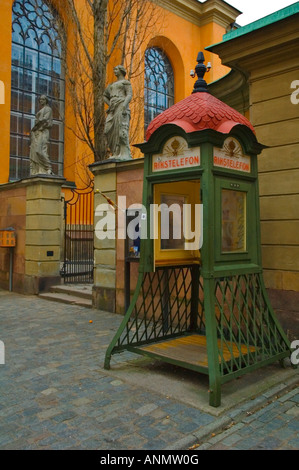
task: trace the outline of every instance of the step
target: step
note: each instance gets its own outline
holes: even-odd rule
[[[86,307],[88,308],[92,308],[92,303],[91,299],[83,298],[65,293],[51,292],[46,292],[48,293],[43,293],[38,295],[38,297],[47,300],[59,302],[73,305]]]
[[[59,293],[69,295],[71,295],[75,297],[92,300],[92,284],[88,285],[60,285],[52,286],[49,290],[50,293]]]

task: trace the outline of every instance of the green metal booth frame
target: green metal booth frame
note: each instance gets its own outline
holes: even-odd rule
[[[203,54],[198,54],[196,71],[198,78],[191,96],[173,106],[155,118],[148,128],[145,143],[138,145],[145,155],[143,201],[146,212],[141,215],[141,233],[149,234],[155,219],[151,205],[156,202],[156,194],[161,194],[168,183],[171,188],[181,188],[177,192],[180,196],[196,192],[196,198],[190,202],[199,201],[203,208],[202,224],[196,225],[195,230],[200,230],[203,243],[195,252],[185,252],[186,256],[171,256],[160,262],[158,258],[163,251],[160,231],[156,241],[149,236],[141,237],[139,274],[135,292],[121,324],[106,352],[105,368],[109,369],[112,355],[126,350],[151,357],[204,374],[209,375],[209,401],[211,406],[218,407],[221,403],[221,384],[253,370],[283,359],[291,355],[290,344],[271,307],[264,284],[262,271],[257,157],[265,146],[258,143],[251,123],[243,116],[208,93],[206,83],[203,78],[206,70]]]

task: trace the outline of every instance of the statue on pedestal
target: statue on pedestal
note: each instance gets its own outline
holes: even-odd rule
[[[49,135],[50,130],[53,125],[53,115],[52,110],[49,105],[47,97],[43,94],[39,99],[41,109],[37,112],[34,126],[31,130],[30,161],[30,175],[44,174],[53,175],[52,168],[48,153]]]
[[[129,104],[132,98],[132,87],[130,81],[125,79],[126,73],[126,69],[120,65],[114,68],[114,73],[118,80],[114,82],[107,87],[104,93],[104,102],[109,105],[105,126],[105,134],[107,138],[108,146],[111,153],[110,158],[114,158],[124,160],[132,159],[129,142],[129,135],[130,113]]]

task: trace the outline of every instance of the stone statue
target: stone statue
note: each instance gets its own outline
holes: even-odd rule
[[[125,80],[126,70],[123,66],[119,65],[114,68],[114,73],[117,78],[118,79],[107,87],[104,93],[104,102],[109,105],[105,126],[105,133],[111,154],[110,158],[115,158],[123,160],[127,160],[132,158],[129,143],[129,135],[130,113],[129,104],[132,98],[132,88],[129,80]]]
[[[47,97],[43,94],[39,99],[39,101],[41,108],[36,114],[35,123],[31,131],[30,160],[30,175],[45,174],[53,174],[52,167],[49,157],[48,152],[49,134],[50,130],[53,125],[53,115],[52,110],[49,105]]]

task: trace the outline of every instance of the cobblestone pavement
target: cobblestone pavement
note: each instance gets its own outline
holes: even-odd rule
[[[0,339],[5,343],[5,365],[0,365],[0,449],[21,449],[47,449],[64,450],[68,449],[137,450],[187,449],[196,443],[198,449],[238,449],[248,448],[299,449],[298,422],[299,389],[290,391],[256,413],[246,412],[246,403],[241,409],[232,410],[227,416],[219,418],[173,399],[116,378],[103,369],[105,351],[120,322],[120,316],[90,309],[43,300],[32,296],[26,296],[0,291]],[[265,397],[257,397],[257,404],[265,404]],[[224,427],[229,428],[223,433],[217,434]]]
[[[228,425],[226,430],[218,434],[213,433],[206,443],[197,447],[198,450],[299,450],[299,398],[298,387],[275,399],[254,413],[248,412],[246,417],[239,422]]]

